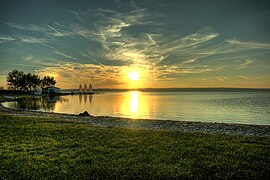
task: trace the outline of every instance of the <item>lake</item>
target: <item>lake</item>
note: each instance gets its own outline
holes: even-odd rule
[[[87,110],[91,115],[98,116],[103,116],[124,117],[136,119],[156,119],[165,120],[188,121],[214,122],[225,123],[255,124],[260,125],[270,125],[270,92],[210,92],[150,92],[128,91],[126,92],[107,92],[103,94],[85,95],[75,95],[48,97],[37,97],[22,99],[18,101],[8,102],[3,103],[4,107],[43,111],[50,112],[74,114],[78,114]]]

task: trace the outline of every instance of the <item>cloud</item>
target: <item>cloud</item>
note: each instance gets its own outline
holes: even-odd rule
[[[208,49],[208,43],[219,36],[219,33],[215,32],[210,28],[206,28],[192,34],[182,36],[174,34],[170,35],[162,33],[150,33],[148,29],[160,28],[160,23],[156,23],[151,20],[160,15],[149,12],[145,9],[138,9],[128,12],[120,13],[113,10],[103,9],[98,9],[97,15],[100,16],[98,21],[94,22],[95,30],[90,32],[86,31],[91,35],[91,39],[100,43],[103,48],[102,51],[103,57],[108,61],[121,61],[125,65],[133,67],[144,67],[144,69],[151,68],[150,73],[152,78],[158,78],[171,76],[176,78],[185,74],[194,74],[207,73],[220,70],[223,66],[215,66],[211,67],[208,65],[194,65],[192,64],[202,58],[210,56],[222,51],[210,49]],[[95,63],[101,65],[97,58],[91,58],[94,54],[88,53],[83,55]],[[84,27],[79,26],[76,28],[80,29]],[[137,27],[141,27],[139,32]],[[132,31],[134,27],[137,31]]]
[[[0,62],[1,65],[5,65],[19,67],[31,67],[40,68],[40,66],[36,65],[23,64],[13,63],[2,63]]]
[[[222,66],[212,67],[206,65],[202,66],[196,66],[184,67],[186,66],[181,67],[174,65],[163,65],[165,66],[161,66],[154,69],[158,72],[156,72],[156,76],[157,78],[161,78],[165,76],[168,77],[173,77],[174,79],[178,78],[183,75],[190,74],[197,74],[208,73],[216,71],[220,71],[223,67]]]
[[[26,55],[28,56],[24,56],[21,58],[25,61],[29,61],[33,59],[35,57],[31,55]]]
[[[189,64],[189,66],[201,58],[211,55],[204,53],[202,48],[205,44],[219,36],[219,34],[208,29],[204,29],[195,33],[186,36],[170,35],[159,33],[150,33],[148,29],[159,28],[161,24],[153,21],[160,14],[151,12],[144,8],[141,8],[124,12],[119,12],[112,10],[98,8],[95,15],[99,17],[97,21],[93,22],[93,26],[86,26],[82,24],[72,24],[65,26],[55,22],[56,27],[52,25],[39,26],[31,24],[29,25],[21,25],[9,23],[10,26],[25,30],[42,31],[47,38],[43,38],[30,36],[23,36],[19,37],[22,42],[27,43],[39,43],[53,50],[55,54],[71,59],[76,59],[52,46],[49,43],[58,40],[53,38],[68,37],[73,37],[80,36],[91,42],[96,41],[103,47],[99,51],[100,58],[88,52],[82,54],[82,56],[86,57],[93,62],[101,65],[105,65],[98,59],[104,59],[103,61],[114,63],[136,66],[141,65],[149,65],[153,67],[160,66],[165,64],[170,65],[180,65]],[[132,31],[138,27],[142,27],[140,31]]]
[[[217,53],[212,51],[212,53],[203,51],[206,49],[208,43],[219,36],[219,33],[215,32],[210,28],[207,28],[186,36],[182,36],[174,34],[170,35],[162,33],[150,33],[148,29],[154,29],[159,32],[161,23],[152,20],[160,16],[158,13],[150,12],[143,8],[141,8],[126,12],[117,12],[113,10],[103,9],[98,9],[97,15],[100,16],[98,21],[94,23],[96,28],[96,32],[92,32],[93,37],[90,37],[100,43],[103,48],[103,53],[106,60],[113,61],[121,61],[132,66],[145,65],[149,65],[155,68],[156,67],[166,65],[177,65],[181,66],[185,64],[189,64],[189,66],[200,59]],[[138,31],[137,27],[141,27],[139,31]],[[182,72],[188,72],[187,70]]]
[[[252,78],[251,77],[240,75],[242,76],[237,76],[240,78],[246,80],[252,80]]]
[[[95,8],[99,11],[98,12],[112,14],[113,15],[118,14],[113,10],[101,8]],[[90,12],[92,12],[91,9]]]
[[[93,39],[94,35],[93,31],[89,30],[89,28],[83,26],[78,24],[73,24],[71,25],[70,26],[71,31],[75,34],[75,35],[83,37],[84,39],[91,40],[95,40]]]
[[[48,39],[38,38],[31,36],[18,36],[18,37],[21,41],[21,42],[25,43],[36,44],[40,44],[49,48],[55,51],[54,52],[54,53],[63,57],[74,60],[77,60],[77,58],[69,55],[63,52],[62,52],[56,48],[48,44],[49,42],[49,40]]]
[[[108,66],[103,66],[91,64],[69,63],[65,63],[60,65],[62,66],[47,67],[40,69],[36,72],[42,76],[49,75],[54,76],[57,81],[57,84],[61,86],[70,87],[77,87],[80,85],[78,84],[90,83],[90,82],[96,86],[97,87],[102,87],[114,84],[121,84],[124,82],[123,81],[120,77],[124,67],[120,67],[114,66],[116,67]]]
[[[239,67],[240,69],[247,68],[249,65],[254,63],[254,61],[250,60],[245,60],[245,62],[241,64],[240,65]]]
[[[26,43],[33,44],[34,44],[38,43],[43,44],[47,43],[51,40],[43,38],[41,38],[32,36],[28,36],[20,35],[16,37],[20,40],[20,42]]]
[[[219,76],[215,78],[219,81],[228,81],[232,79],[228,77],[223,77]]]
[[[162,42],[165,50],[164,51],[165,53],[176,52],[181,52],[186,51],[193,47],[196,46],[195,48],[198,48],[198,45],[202,45],[202,44],[207,42],[215,38],[219,35],[219,33],[209,32],[198,32],[184,37],[179,39],[176,39],[170,43],[169,44],[167,40],[164,42]],[[188,47],[189,49],[187,49]]]
[[[24,55],[26,56],[22,56],[21,59],[26,62],[27,62],[28,66],[38,67],[39,69],[42,68],[49,67],[53,67],[57,68],[62,66],[63,65],[67,64],[67,61],[61,60],[62,59],[57,59],[39,56],[40,57],[31,55]],[[71,63],[75,63],[73,62],[68,62]]]
[[[65,53],[58,51],[54,51],[55,54],[62,56],[66,58],[75,60],[78,59],[73,57],[69,55],[68,55]]]
[[[125,29],[131,27],[141,24],[146,21],[145,17],[147,13],[146,13],[145,9],[140,9],[128,12],[122,13],[118,13],[112,10],[98,9],[98,15],[101,19],[94,23],[95,25],[96,32],[84,31],[88,33],[88,36],[86,38],[92,37],[91,38],[100,43],[103,48],[104,52],[104,56],[107,60],[120,61],[126,62],[131,64],[134,63],[146,63],[145,54],[139,49],[131,46],[137,46],[139,41],[137,38],[130,36],[129,32],[124,32]],[[149,40],[153,45],[153,39]],[[141,48],[143,48],[143,44],[141,44]],[[82,27],[78,28],[81,29]]]
[[[46,25],[53,31],[48,32],[48,34],[54,37],[72,37],[76,36],[76,34],[72,32],[68,31],[65,31],[61,29],[62,30],[55,28],[57,27],[50,26],[52,25]]]
[[[5,36],[1,35],[0,38],[0,43],[8,42],[13,41],[15,41],[17,39],[10,36]]]
[[[83,22],[85,21],[83,20],[78,12],[70,10],[70,14],[71,12],[74,16],[75,14],[75,18],[76,17],[78,21]]]
[[[270,44],[262,43],[258,43],[254,42],[242,41],[233,39],[231,40],[227,40],[227,42],[233,45],[241,46],[249,48],[262,49],[270,49]]]
[[[10,27],[22,30],[18,36],[0,36],[0,42],[18,41],[28,44],[40,44],[51,49],[54,56],[45,58],[46,63],[41,57],[24,56],[22,59],[48,68],[42,67],[39,71],[45,74],[51,71],[58,75],[59,80],[63,82],[71,82],[67,78],[73,79],[76,83],[84,81],[88,79],[93,79],[99,83],[97,84],[108,83],[120,84],[124,82],[118,79],[120,75],[129,68],[140,69],[148,74],[147,78],[154,80],[174,80],[186,75],[197,76],[212,73],[213,80],[224,81],[230,80],[223,77],[217,77],[215,72],[224,70],[226,66],[243,69],[254,63],[250,58],[248,53],[242,53],[254,49],[259,49],[270,50],[270,44],[244,41],[232,39],[227,40],[223,39],[223,34],[208,27],[203,28],[188,34],[180,34],[174,33],[168,29],[168,22],[163,22],[158,19],[161,15],[158,13],[152,12],[145,8],[139,8],[133,5],[133,9],[127,8],[108,9],[96,8],[86,12],[76,12],[69,9],[69,17],[75,16],[78,21],[65,24],[56,23],[37,25],[31,24],[25,25],[13,23],[7,23]],[[68,63],[64,61],[58,61],[57,58],[77,60],[84,63]],[[64,52],[60,49],[61,45],[74,47],[74,48],[67,47],[68,51]],[[27,31],[34,31],[32,36],[27,35]],[[85,17],[90,17],[91,21],[86,21]],[[243,64],[235,64],[236,60]],[[74,40],[74,44],[69,42]],[[76,57],[72,56],[75,52]],[[77,45],[81,47],[75,47]]]
[[[50,29],[37,25],[33,24],[24,25],[10,22],[8,22],[6,23],[6,24],[11,27],[14,28],[21,30],[28,31],[35,31],[42,32],[46,32]]]
[[[84,53],[81,55],[87,58],[91,61],[93,61],[93,62],[98,64],[102,66],[104,66],[104,64],[103,64],[97,60],[92,57],[90,56],[92,55],[84,54]]]
[[[41,25],[29,24],[20,24],[9,22],[6,23],[9,27],[25,31],[31,31],[43,33],[39,35],[41,35],[45,36],[47,38],[51,38],[51,40],[56,37],[72,37],[79,36],[71,30],[63,30],[68,28],[58,23],[55,23],[57,27],[55,27],[52,25],[46,24],[42,26]]]

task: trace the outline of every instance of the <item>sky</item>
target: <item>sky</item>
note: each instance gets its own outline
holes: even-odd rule
[[[270,88],[270,1],[266,0],[140,0],[26,0],[2,0],[0,8],[0,86],[7,88],[6,76],[11,70],[16,69],[37,74],[41,77],[46,75],[53,76],[57,82],[56,86],[62,88],[78,88],[80,84],[92,84],[93,88],[130,88],[217,87],[262,88]],[[138,72],[136,81],[132,81],[129,77],[130,73]]]

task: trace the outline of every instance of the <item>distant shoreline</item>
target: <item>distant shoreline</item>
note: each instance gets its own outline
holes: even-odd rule
[[[116,89],[112,88],[96,88],[98,89],[93,89],[93,92],[97,93],[104,92],[123,92],[132,91],[151,92],[270,92],[270,88],[137,88],[129,89],[125,88],[121,89],[120,88]],[[4,89],[5,90],[0,90],[0,95],[16,94],[21,95],[31,95],[31,93],[15,91]],[[80,90],[76,89],[61,89],[61,92],[77,92]]]
[[[118,92],[133,91],[152,92],[270,92],[270,88],[143,88],[125,89],[126,88],[121,89],[107,88],[99,88],[93,90],[99,92],[99,91],[103,92]],[[62,91],[74,91],[77,89],[62,89]]]

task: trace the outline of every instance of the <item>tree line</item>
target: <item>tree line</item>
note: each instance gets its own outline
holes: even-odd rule
[[[42,77],[44,78],[40,78],[38,75],[29,73],[24,73],[23,71],[13,70],[10,73],[9,71],[7,78],[8,88],[12,90],[23,91],[28,92],[35,91],[37,87],[44,88],[54,86],[55,86],[56,82],[53,77],[47,76]]]

